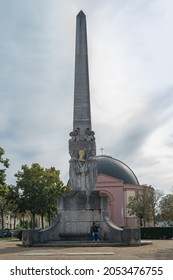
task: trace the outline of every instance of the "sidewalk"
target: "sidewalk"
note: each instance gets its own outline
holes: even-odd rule
[[[0,259],[3,260],[66,260],[127,260],[173,260],[173,240],[152,240],[152,244],[143,244],[145,245],[135,247],[131,246],[111,246],[111,244],[106,246],[99,246],[99,243],[97,243],[97,247],[93,247],[89,246],[86,247],[82,246],[74,247],[76,246],[68,247],[22,247],[21,242],[17,241],[8,241],[4,240],[0,242]]]

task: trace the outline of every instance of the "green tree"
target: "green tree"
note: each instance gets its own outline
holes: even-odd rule
[[[26,211],[30,211],[32,215],[32,227],[36,227],[35,220],[36,215],[40,215],[42,219],[42,227],[44,227],[44,216],[47,215],[51,220],[51,216],[57,207],[57,197],[61,195],[68,190],[68,187],[65,187],[63,183],[60,179],[60,171],[55,169],[54,167],[49,168],[49,169],[41,167],[38,163],[34,163],[30,168],[27,164],[22,166],[22,171],[20,171],[15,175],[17,178],[16,184],[21,193],[20,202]]]
[[[0,166],[4,168],[0,168],[0,185],[4,185],[6,180],[6,169],[9,168],[9,161],[8,159],[4,159],[4,157],[3,157],[5,153],[3,148],[0,147]]]
[[[4,229],[4,217],[7,207],[7,202],[6,200],[8,192],[9,189],[7,184],[6,183],[6,170],[9,166],[9,160],[5,158],[4,157],[4,148],[3,150],[0,146],[0,210],[1,224],[1,228]]]
[[[155,196],[155,217],[154,215],[155,224],[160,221],[160,215],[159,202],[161,198],[164,194],[164,192],[160,190],[155,190],[154,194]]]
[[[46,215],[50,226],[51,221],[57,216],[57,198],[61,196],[69,190],[69,187],[65,186],[64,185],[62,181],[60,179],[60,171],[55,169],[56,168],[52,167],[48,169],[45,169],[44,172],[44,178],[43,182],[44,186],[44,204],[41,208],[40,210],[40,214],[42,218],[42,226],[43,224],[43,216]]]
[[[151,215],[151,221],[153,221],[155,227],[156,223],[157,217],[159,209],[158,206],[159,202],[158,204],[160,198],[164,193],[160,190],[156,189],[158,190],[154,190],[152,187],[151,191],[152,189],[153,191],[150,192],[150,197],[149,195],[150,199]],[[151,188],[151,186],[148,187]]]
[[[144,185],[141,190],[136,191],[135,196],[131,196],[129,199],[128,205],[127,206],[129,214],[132,215],[136,216],[139,220],[140,226],[146,226],[147,221],[148,222],[155,221],[154,216],[155,218],[155,202],[154,189],[150,186],[148,186]]]
[[[164,196],[163,196],[160,201],[159,206],[160,211],[160,215],[162,219],[169,222],[169,221],[173,221],[173,196],[172,194],[168,194]]]
[[[8,211],[10,215],[11,217],[12,215],[14,222],[13,227],[15,230],[16,224],[16,219],[23,214],[24,214],[25,210],[23,208],[21,204],[20,194],[18,189],[17,186],[13,185],[9,185],[8,193],[7,194],[6,199],[8,207]]]

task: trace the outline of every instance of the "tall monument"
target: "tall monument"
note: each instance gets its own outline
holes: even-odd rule
[[[64,240],[68,245],[68,241],[76,241],[78,242],[91,241],[91,236],[90,229],[93,222],[97,222],[100,226],[105,234],[107,242],[115,242],[119,244],[139,244],[140,240],[139,229],[125,229],[119,228],[111,222],[107,212],[107,197],[103,196],[100,196],[100,192],[95,189],[96,178],[97,176],[96,153],[95,134],[92,130],[91,125],[90,98],[89,85],[88,56],[87,45],[86,16],[81,10],[77,16],[76,27],[76,40],[75,63],[74,107],[73,130],[70,134],[69,146],[70,162],[69,174],[70,178],[71,191],[58,199],[58,215],[56,221],[49,227],[45,229],[33,230],[27,230],[23,231],[22,241],[24,246],[32,246],[36,244],[51,244],[51,242],[57,242],[57,246]]]
[[[77,16],[76,25],[76,37],[75,60],[75,68],[74,91],[74,101],[73,124],[73,130],[70,134],[71,137],[69,141],[69,152],[71,157],[70,162],[70,168],[69,172],[70,178],[70,185],[73,190],[85,190],[87,193],[95,189],[95,185],[97,173],[96,158],[95,160],[96,153],[95,134],[91,127],[91,120],[90,99],[89,78],[88,59],[87,36],[86,17],[82,10]]]

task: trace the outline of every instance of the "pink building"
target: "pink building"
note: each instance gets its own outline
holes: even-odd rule
[[[138,226],[138,222],[137,218],[130,216],[127,208],[128,200],[130,196],[134,196],[136,191],[143,189],[133,171],[124,163],[116,159],[109,156],[102,155],[97,157],[97,165],[98,173],[96,185],[97,190],[99,190],[102,196],[108,196],[108,210],[109,216],[113,223],[120,227],[129,226]]]

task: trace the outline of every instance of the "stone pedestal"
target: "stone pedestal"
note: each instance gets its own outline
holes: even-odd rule
[[[61,240],[65,240],[65,237],[68,237],[68,240],[80,240],[87,239],[91,240],[90,230],[93,222],[96,222],[101,227],[103,231],[108,233],[107,223],[104,218],[107,217],[107,197],[101,197],[98,191],[93,191],[88,194],[84,191],[71,191],[69,194],[59,200],[59,213],[61,213],[61,218],[59,224],[60,235],[59,238]],[[120,238],[119,239],[120,242]]]
[[[23,246],[32,246],[36,244],[40,244],[47,243],[51,241],[91,241],[91,237],[90,230],[93,222],[96,222],[100,227],[105,237],[105,242],[115,242],[120,244],[132,245],[136,245],[140,244],[140,240],[139,229],[128,229],[124,230],[118,227],[111,222],[107,214],[107,197],[101,197],[98,191],[93,191],[88,194],[84,191],[71,191],[66,195],[58,200],[58,217],[54,224],[47,228],[42,230],[27,230],[23,232]]]

